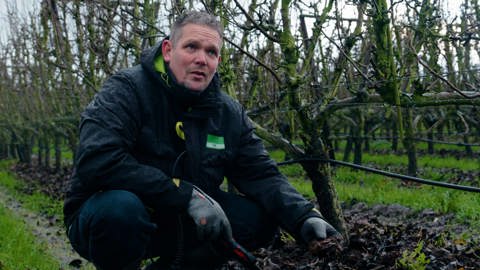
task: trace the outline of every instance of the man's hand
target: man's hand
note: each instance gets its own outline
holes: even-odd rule
[[[318,217],[311,217],[307,218],[301,228],[301,236],[308,246],[309,251],[315,256],[324,257],[334,257],[341,254],[343,249],[342,238],[341,234],[334,229],[331,225],[322,219]]]
[[[340,236],[340,233],[336,231],[334,227],[322,219],[318,217],[310,217],[305,220],[301,228],[300,234],[302,238],[307,244],[314,240],[322,240],[331,236]]]
[[[217,202],[196,187],[194,187],[187,211],[188,213],[193,219],[197,227],[197,234],[200,240],[218,240],[219,238],[223,238],[229,240],[233,238],[229,222],[223,210]]]

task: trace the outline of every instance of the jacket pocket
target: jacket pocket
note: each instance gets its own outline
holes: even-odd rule
[[[227,155],[225,150],[206,149],[203,155],[202,156],[202,164],[208,167],[217,167],[221,166],[221,167],[225,166],[227,159]]]
[[[202,156],[201,169],[204,173],[210,183],[216,185],[220,184],[223,180],[225,172],[225,167],[227,163],[227,155],[225,150],[221,150],[207,149]]]

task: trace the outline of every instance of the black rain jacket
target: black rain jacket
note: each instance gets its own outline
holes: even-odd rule
[[[205,91],[195,93],[178,85],[169,72],[167,65],[163,63],[160,44],[142,53],[141,64],[121,71],[109,78],[81,115],[79,146],[75,156],[74,169],[64,205],[65,222],[67,227],[82,204],[96,192],[118,189],[132,191],[152,210],[168,209],[185,212],[192,194],[192,183],[208,193],[218,189],[225,176],[243,194],[263,207],[286,230],[297,235],[300,226],[307,217],[320,215],[312,210],[314,206],[294,189],[279,171],[274,161],[270,159],[261,141],[254,133],[254,128],[241,105],[220,90],[218,74]],[[179,186],[174,183],[173,178],[181,179]],[[180,138],[183,132],[185,139]]]

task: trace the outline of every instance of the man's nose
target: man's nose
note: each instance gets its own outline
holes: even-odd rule
[[[207,56],[206,52],[200,51],[198,51],[195,57],[195,63],[199,65],[206,65],[207,63]]]

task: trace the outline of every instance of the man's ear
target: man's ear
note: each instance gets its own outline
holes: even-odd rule
[[[161,48],[162,46],[162,54],[164,61],[168,63],[170,61],[171,55],[170,56],[173,47],[172,42],[169,40],[164,40],[162,43]]]

